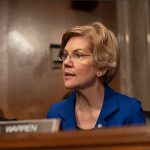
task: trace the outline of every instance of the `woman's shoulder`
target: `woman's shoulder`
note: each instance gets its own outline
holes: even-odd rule
[[[119,104],[129,104],[130,106],[133,105],[137,103],[141,103],[140,100],[134,97],[126,95],[121,93],[117,93],[117,100]]]
[[[140,102],[137,98],[123,94],[123,93],[116,91],[109,87],[107,87],[107,95],[108,93],[111,98],[112,99],[116,99],[119,104],[129,104],[130,105],[136,103],[140,103]]]
[[[118,106],[120,111],[119,112],[123,115],[121,116],[125,115],[130,116],[131,119],[131,116],[133,121],[133,117],[136,121],[137,120],[139,119],[137,118],[141,118],[138,120],[142,120],[143,120],[144,123],[144,118],[144,117],[142,105],[139,99],[138,99],[134,97],[128,96],[121,93],[117,93],[116,99],[117,99]]]
[[[130,110],[134,111],[134,110],[136,111],[141,109],[142,108],[140,100],[137,99],[137,98],[123,94],[123,93],[115,91],[111,88],[109,87],[107,87],[107,94],[110,96],[108,96],[112,102],[117,104],[119,109],[125,111]]]
[[[62,99],[61,101],[53,103],[50,108],[48,112],[48,115],[47,115],[49,119],[51,116],[57,117],[56,116],[58,113],[59,112],[62,110],[69,109],[70,107],[71,106],[72,106],[74,102],[74,98],[75,92],[73,92],[75,91],[71,92],[69,96]]]
[[[47,118],[55,118],[59,117],[57,115],[57,111],[58,113],[59,109],[63,108],[62,107],[66,102],[66,100],[64,100],[62,101],[53,103],[50,107],[47,114]]]
[[[118,96],[117,100],[118,102],[119,108],[120,106],[120,111],[122,115],[121,116],[125,115],[127,119],[126,119],[129,125],[130,124],[145,124],[146,122],[145,117],[143,111],[142,105],[139,99],[132,97],[119,93]]]

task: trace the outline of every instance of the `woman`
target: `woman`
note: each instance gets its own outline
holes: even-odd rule
[[[64,82],[64,86],[69,89],[74,89],[70,96],[62,101],[55,104],[51,107],[48,113],[47,118],[61,118],[61,128],[65,130],[76,129],[82,129],[87,130],[95,128],[114,126],[130,125],[145,124],[145,120],[140,103],[137,99],[128,97],[112,90],[108,85],[108,84],[114,77],[118,69],[119,63],[119,49],[117,40],[114,34],[101,23],[99,21],[89,25],[81,26],[76,26],[71,28],[63,35],[62,39],[60,57],[62,61],[62,70]]]

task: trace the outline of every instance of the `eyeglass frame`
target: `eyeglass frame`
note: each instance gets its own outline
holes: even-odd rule
[[[69,57],[73,61],[73,60],[80,60],[81,58],[87,57],[87,56],[93,56],[93,54],[90,55],[90,54],[79,54],[79,50],[82,50],[82,49],[75,49],[72,54],[70,54],[66,50],[61,50],[59,54],[59,59],[60,59],[60,61],[64,62],[66,60],[69,55]],[[64,52],[66,52],[64,53]],[[63,57],[65,57],[63,58]],[[78,52],[78,53],[77,52]],[[65,54],[66,53],[66,54]]]

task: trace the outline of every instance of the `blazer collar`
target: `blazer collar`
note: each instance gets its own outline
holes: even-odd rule
[[[104,127],[106,127],[108,125],[107,118],[108,117],[110,116],[119,109],[118,103],[117,100],[117,93],[110,88],[111,87],[106,86],[105,89],[104,99],[101,112],[99,116],[95,126],[98,126],[100,124]],[[65,123],[65,127],[73,129],[73,128],[75,129],[76,128],[76,124],[75,109],[76,92],[74,90],[69,97],[65,102],[65,105],[63,105],[59,108],[58,113],[63,119]]]

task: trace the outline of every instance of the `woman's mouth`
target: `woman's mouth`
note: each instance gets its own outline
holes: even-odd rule
[[[68,79],[68,78],[76,76],[74,75],[76,74],[69,72],[64,72],[64,79]]]
[[[66,76],[75,76],[75,74],[74,73],[66,72],[63,74]]]

